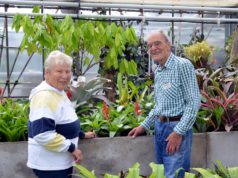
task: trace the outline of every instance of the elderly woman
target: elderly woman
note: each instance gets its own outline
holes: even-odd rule
[[[33,169],[38,178],[70,178],[73,171],[72,167],[76,161],[78,164],[83,158],[81,150],[77,148],[79,138],[92,138],[96,136],[93,132],[83,133],[80,129],[80,124],[74,109],[71,104],[64,91],[68,84],[71,78],[71,74],[72,58],[69,56],[59,51],[52,51],[45,61],[45,81],[32,90],[30,96],[30,111],[28,127],[29,134],[28,135],[28,159],[27,166]]]

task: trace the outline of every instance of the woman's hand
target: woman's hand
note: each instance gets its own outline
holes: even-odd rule
[[[76,148],[72,153],[72,154],[74,158],[75,162],[79,164],[83,159],[83,155],[81,150]]]
[[[86,132],[85,135],[85,137],[83,138],[88,139],[95,138],[96,136],[95,132],[93,132],[89,131],[91,132]]]

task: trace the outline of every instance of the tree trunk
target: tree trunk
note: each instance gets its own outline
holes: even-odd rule
[[[109,89],[105,90],[106,97],[110,100],[108,101],[115,102],[116,100],[116,86],[115,81],[117,74],[116,70],[112,69],[104,71],[103,76],[104,77],[111,80],[111,82],[106,82],[108,83],[104,84],[105,87],[109,87],[112,89]]]

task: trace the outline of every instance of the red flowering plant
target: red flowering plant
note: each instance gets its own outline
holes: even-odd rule
[[[139,100],[136,100],[135,105],[135,111],[136,115],[141,115],[142,113],[140,109],[140,107],[138,101]]]
[[[105,101],[103,101],[103,107],[102,111],[104,118],[108,121],[110,121],[109,111],[109,107],[107,105]]]

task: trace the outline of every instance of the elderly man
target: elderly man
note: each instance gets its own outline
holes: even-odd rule
[[[190,171],[190,158],[193,134],[192,133],[192,127],[194,123],[196,115],[200,105],[200,94],[193,66],[189,60],[175,56],[171,51],[171,46],[169,41],[162,31],[150,34],[147,40],[148,50],[152,58],[158,65],[157,69],[155,71],[155,83],[154,88],[155,92],[155,105],[145,120],[141,125],[129,132],[129,136],[135,137],[142,134],[152,126],[154,125],[155,131],[154,141],[155,145],[155,154],[156,162],[160,164],[164,164],[166,178],[174,178],[177,169],[182,168],[186,171]],[[179,178],[184,177],[184,171],[179,171]]]
[[[64,90],[68,84],[71,78],[71,74],[72,58],[69,56],[59,51],[52,51],[45,61],[45,81],[44,81],[31,91],[30,98],[30,112],[28,126],[28,157],[27,166],[33,169],[34,172],[38,178],[71,178],[72,176],[74,162],[79,163],[83,158],[81,150],[77,148],[79,138],[92,138],[96,136],[93,132],[83,133],[80,129],[80,124],[78,118],[72,105],[65,93]]]

